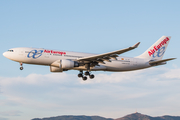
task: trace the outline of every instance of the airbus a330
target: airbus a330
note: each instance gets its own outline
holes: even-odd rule
[[[91,80],[95,77],[92,73],[92,71],[111,71],[116,72],[129,71],[142,69],[160,65],[164,65],[167,61],[175,59],[176,58],[162,59],[168,45],[171,38],[170,36],[163,36],[142,54],[136,57],[126,57],[118,56],[121,54],[134,49],[138,47],[140,43],[141,42],[139,42],[131,47],[115,51],[102,54],[91,54],[87,53],[73,52],[58,50],[53,50],[38,48],[31,48],[27,47],[13,48],[3,53],[4,56],[9,59],[20,63],[20,70],[23,70],[23,63],[30,64],[43,65],[50,66],[50,71],[53,72],[61,72],[69,70],[78,70],[79,72],[78,77],[82,78],[83,80],[87,80],[88,75]]]

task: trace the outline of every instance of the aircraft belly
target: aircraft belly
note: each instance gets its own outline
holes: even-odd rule
[[[90,67],[91,72],[92,71],[106,71],[108,69],[104,66],[102,65],[98,65],[100,66]],[[81,67],[75,67],[74,70],[86,70],[88,69],[84,66],[79,66]]]
[[[115,62],[110,64],[104,65],[107,67],[107,71],[126,71],[132,69],[132,65],[131,67],[130,63],[129,63]]]
[[[120,61],[114,61],[110,63],[106,63],[104,66],[108,69],[105,70],[110,71],[118,71],[116,72],[124,71],[128,71],[141,69],[149,67],[148,65],[143,62],[137,63],[139,62],[129,61],[130,62],[124,61],[126,62]]]

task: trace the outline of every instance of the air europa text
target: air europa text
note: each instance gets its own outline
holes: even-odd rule
[[[150,51],[148,51],[149,56],[153,55],[154,53],[160,49],[163,45],[167,44],[167,41],[169,41],[169,38],[167,36],[163,41],[159,43],[160,44],[156,46],[156,45],[152,48],[154,49],[150,49]]]
[[[57,54],[62,54],[60,55],[64,54],[65,56],[66,52],[55,51],[51,50],[44,50],[44,53],[48,53]]]

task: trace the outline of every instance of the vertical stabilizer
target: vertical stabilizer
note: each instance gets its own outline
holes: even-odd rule
[[[139,58],[140,58],[152,60],[160,60],[162,59],[168,45],[171,38],[170,36],[162,36],[161,38],[148,49],[142,54],[139,56],[136,57]]]

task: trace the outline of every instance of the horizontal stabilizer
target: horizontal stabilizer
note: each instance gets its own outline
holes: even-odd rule
[[[150,61],[149,64],[153,66],[154,65],[159,65],[164,64],[164,62],[176,59],[177,58],[168,58],[170,59],[166,59],[154,61]]]

